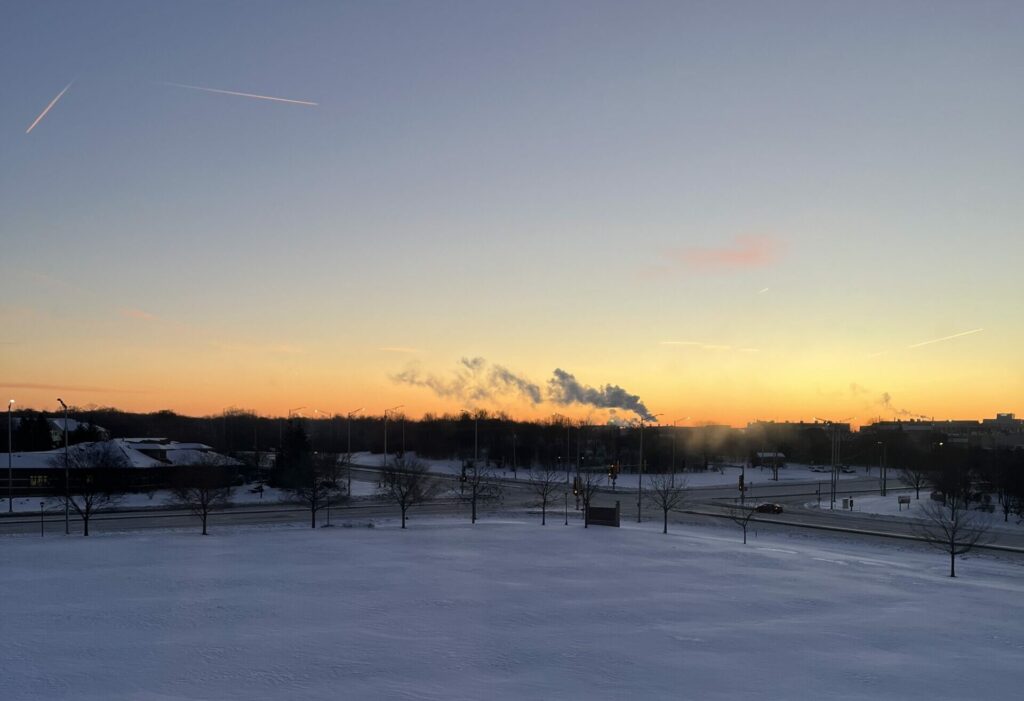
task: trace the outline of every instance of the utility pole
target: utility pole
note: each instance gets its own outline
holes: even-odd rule
[[[643,436],[644,420],[641,416],[640,423],[640,457],[638,469],[638,514],[637,521],[639,524],[642,520],[642,496],[643,498],[642,481],[644,464],[643,443]],[[652,421],[656,420],[658,416],[664,415],[662,413],[651,415]]]
[[[643,436],[644,420],[641,416],[640,421],[639,454],[638,469],[638,490],[637,503],[638,509],[637,522],[641,524],[642,518],[642,487],[643,465]]]
[[[389,415],[389,413],[403,407],[405,405],[399,405],[385,410],[384,415],[384,443],[383,466],[387,468],[387,458],[388,454],[387,447],[387,426]]]
[[[880,471],[881,483],[880,496],[887,496],[887,464],[886,445],[883,441],[878,441],[877,444],[880,448]]]
[[[347,475],[347,494],[351,498],[352,466],[351,429],[352,419],[355,414],[362,410],[362,406],[358,409],[348,412],[347,417],[347,456],[348,466],[346,471]]]
[[[68,428],[68,407],[62,399],[58,398],[57,400],[63,408],[64,412],[64,422],[65,452],[64,458],[65,466],[65,502],[64,506],[65,516],[65,534],[70,535],[69,518],[69,504],[70,498],[69,475],[69,451]]]
[[[12,480],[13,478],[12,457],[13,453],[12,432],[12,407],[15,402],[15,399],[10,399],[8,405],[8,443],[7,447],[8,457],[8,490],[9,512],[13,512]]]

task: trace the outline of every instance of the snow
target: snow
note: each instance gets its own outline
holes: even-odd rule
[[[270,504],[284,503],[294,499],[288,492],[265,486],[262,497],[257,493],[252,491],[254,485],[245,485],[234,488],[230,502],[234,505]],[[124,495],[114,508],[127,509],[164,508],[175,505],[170,490],[156,490],[152,492],[129,493]],[[54,498],[29,497],[14,499],[14,512],[30,512],[38,514],[40,501],[44,502],[44,510],[63,512],[63,503]],[[352,492],[354,499],[369,498],[378,495],[379,490],[376,482],[352,480]],[[6,498],[1,498],[0,503],[0,511],[7,508]]]
[[[888,496],[862,496],[854,499],[853,510],[836,509],[833,513],[860,513],[902,518],[911,518],[927,520],[922,508],[930,502],[929,489],[922,490],[920,499],[916,499],[914,489],[896,491],[890,490]],[[993,499],[994,512],[986,512],[978,510],[971,511],[979,525],[985,524],[990,530],[1019,533],[1024,532],[1024,523],[1018,523],[1017,517],[1011,514],[1009,518],[1004,521],[1004,515],[997,502]],[[910,496],[910,505],[899,505],[898,496]],[[819,508],[816,501],[805,505],[809,508]]]
[[[582,529],[578,524],[541,527],[534,516],[469,524],[462,519],[420,518],[414,513],[407,531],[388,521],[375,528],[216,528],[208,538],[190,530],[84,537],[0,537],[0,615],[5,633],[0,639],[4,699],[496,699],[752,698],[907,699],[1013,698],[1024,678],[1019,659],[1024,645],[1024,577],[1018,558],[964,557],[958,579],[947,579],[945,557],[919,546],[801,534],[761,536],[743,547],[738,529],[729,526],[679,527],[665,537],[653,525]]]

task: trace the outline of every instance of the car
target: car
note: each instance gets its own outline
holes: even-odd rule
[[[761,513],[779,514],[783,513],[783,509],[782,505],[775,503],[763,503],[754,508],[756,512]]]

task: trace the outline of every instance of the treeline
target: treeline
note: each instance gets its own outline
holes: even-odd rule
[[[219,452],[235,455],[276,453],[286,446],[286,437],[299,425],[313,453],[385,452],[395,456],[408,452],[430,459],[471,459],[476,455],[489,465],[511,468],[549,467],[579,464],[583,469],[618,464],[623,472],[636,471],[641,459],[641,430],[640,426],[588,425],[558,416],[542,421],[524,421],[484,410],[441,415],[429,414],[417,420],[394,413],[384,416],[263,417],[245,410],[230,410],[216,416],[192,417],[166,411],[141,414],[103,408],[72,411],[71,418],[87,425],[68,436],[71,444],[96,440],[94,425],[106,429],[111,437],[160,437],[209,445]],[[838,463],[868,466],[886,464],[896,470],[931,460],[933,449],[941,443],[952,450],[948,436],[931,431],[836,432],[827,424],[811,426],[779,424],[747,431],[723,426],[677,427],[644,424],[642,432],[644,470],[651,472],[701,471],[720,463],[757,462],[757,452],[784,453],[786,462],[828,466],[836,455]],[[63,443],[61,435],[55,441],[46,419],[63,416],[26,411],[14,413],[21,420],[14,434],[14,450],[46,450]],[[6,451],[6,430],[0,443]],[[985,452],[985,443],[972,448]]]

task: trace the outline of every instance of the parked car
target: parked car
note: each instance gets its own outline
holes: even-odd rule
[[[763,503],[754,508],[756,512],[761,513],[779,514],[783,513],[783,509],[782,505],[775,503]]]

